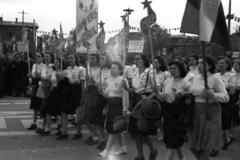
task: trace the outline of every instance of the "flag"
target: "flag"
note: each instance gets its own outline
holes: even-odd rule
[[[199,35],[199,39],[202,41],[216,43],[220,45],[226,49],[227,50],[231,50],[231,47],[229,35],[226,23],[225,18],[223,7],[221,1],[222,0],[188,0],[186,6],[185,12],[183,16],[181,28],[181,32],[184,33],[196,34]]]

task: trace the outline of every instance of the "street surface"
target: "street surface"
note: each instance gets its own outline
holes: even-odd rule
[[[85,141],[88,136],[88,132],[85,126],[83,126],[83,135],[82,139],[78,140],[73,140],[71,139],[76,132],[76,127],[69,123],[69,131],[70,137],[66,140],[57,141],[55,136],[57,124],[52,122],[51,136],[42,136],[35,134],[35,131],[28,131],[27,128],[31,125],[32,121],[32,112],[29,108],[30,100],[25,98],[19,98],[5,97],[0,99],[0,160],[99,160],[103,159],[96,154],[99,152],[96,148],[96,146],[86,146]],[[228,150],[221,150],[218,156],[210,159],[213,160],[240,160],[240,126],[239,128],[235,128],[234,132],[235,140]],[[125,139],[128,151],[128,155],[118,156],[111,156],[107,159],[112,160],[132,160],[136,157],[137,153],[133,139],[125,132]],[[156,146],[158,147],[158,155],[157,160],[165,160],[166,150],[163,141],[157,141],[157,137],[152,137]],[[187,147],[187,142],[184,146],[186,160],[195,160],[195,159]],[[149,151],[146,145],[144,147],[145,160],[148,160]],[[112,152],[118,151],[118,145],[117,141],[114,147],[113,146]],[[174,160],[178,160],[177,155]],[[41,124],[41,118],[38,122]]]

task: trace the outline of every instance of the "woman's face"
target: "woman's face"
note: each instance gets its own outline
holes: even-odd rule
[[[156,69],[160,69],[159,68],[161,65],[158,60],[159,59],[155,59],[153,63],[153,67]]]
[[[93,67],[97,65],[97,58],[94,56],[90,56],[90,66],[92,66]]]
[[[233,65],[235,71],[238,72],[240,71],[240,67],[238,63],[234,63],[234,67]]]
[[[111,67],[111,72],[112,76],[116,76],[120,75],[121,71],[120,69],[119,71],[119,67],[117,65],[113,64]]]
[[[218,61],[218,69],[221,71],[226,71],[227,67],[228,67],[225,60],[223,59],[222,59]]]
[[[41,54],[39,53],[37,53],[36,56],[36,61],[37,63],[41,63],[43,60],[43,58]]]
[[[54,60],[54,65],[56,69],[60,68],[60,64],[59,60],[55,59],[57,60]]]
[[[198,64],[198,69],[200,74],[203,74],[204,72],[203,64],[203,60],[204,59],[200,58]],[[209,71],[210,67],[206,62],[206,67],[208,72]]]
[[[51,62],[51,58],[50,54],[45,54],[44,56],[44,60],[46,64],[50,64]]]
[[[102,56],[101,63],[102,66],[104,66],[108,63],[107,62],[106,56]]]
[[[74,55],[69,55],[68,58],[68,62],[70,66],[72,66],[76,65],[76,59]]]
[[[144,62],[141,57],[140,55],[136,55],[135,58],[137,68],[144,66]]]
[[[178,67],[174,64],[173,63],[170,67],[170,72],[173,78],[179,78],[180,76],[180,71]]]

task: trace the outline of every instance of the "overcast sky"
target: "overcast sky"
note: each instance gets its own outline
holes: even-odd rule
[[[30,14],[25,16],[25,22],[32,22],[34,17],[40,28],[38,29],[42,31],[51,32],[55,28],[59,31],[60,20],[61,21],[64,34],[65,33],[69,33],[70,30],[76,26],[76,0],[0,0],[0,15],[3,15],[3,19],[7,21],[15,21],[15,17],[22,21],[22,15],[17,13],[23,10]],[[133,12],[130,18],[130,25],[134,27],[139,27],[140,20],[147,15],[147,9],[143,10],[143,6],[140,2],[145,0],[99,0],[99,20],[105,21],[105,30],[110,31],[120,29],[123,27],[120,16],[124,14],[123,9],[129,8],[134,9],[134,14]],[[180,27],[182,18],[186,3],[186,0],[153,0],[151,5],[157,14],[157,23],[167,28],[176,28]],[[235,13],[236,16],[240,17],[240,0],[232,0],[232,13]],[[228,12],[228,8],[229,0],[222,0],[224,8],[225,14],[229,13]],[[240,24],[239,22],[232,21],[232,32],[236,26]],[[178,31],[172,31],[172,34],[178,34]],[[106,37],[112,36],[117,33],[115,33],[110,35]]]

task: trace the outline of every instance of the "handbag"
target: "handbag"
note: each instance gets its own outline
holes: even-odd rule
[[[43,90],[42,86],[39,86],[36,94],[36,97],[40,98],[45,99],[46,97]]]
[[[26,96],[27,98],[31,98],[35,96],[36,90],[35,92],[36,88],[36,85],[28,85],[27,87]]]
[[[129,122],[129,117],[127,116],[128,117],[119,116],[117,117],[115,117],[114,120],[113,126],[114,132],[118,132],[126,130]]]

